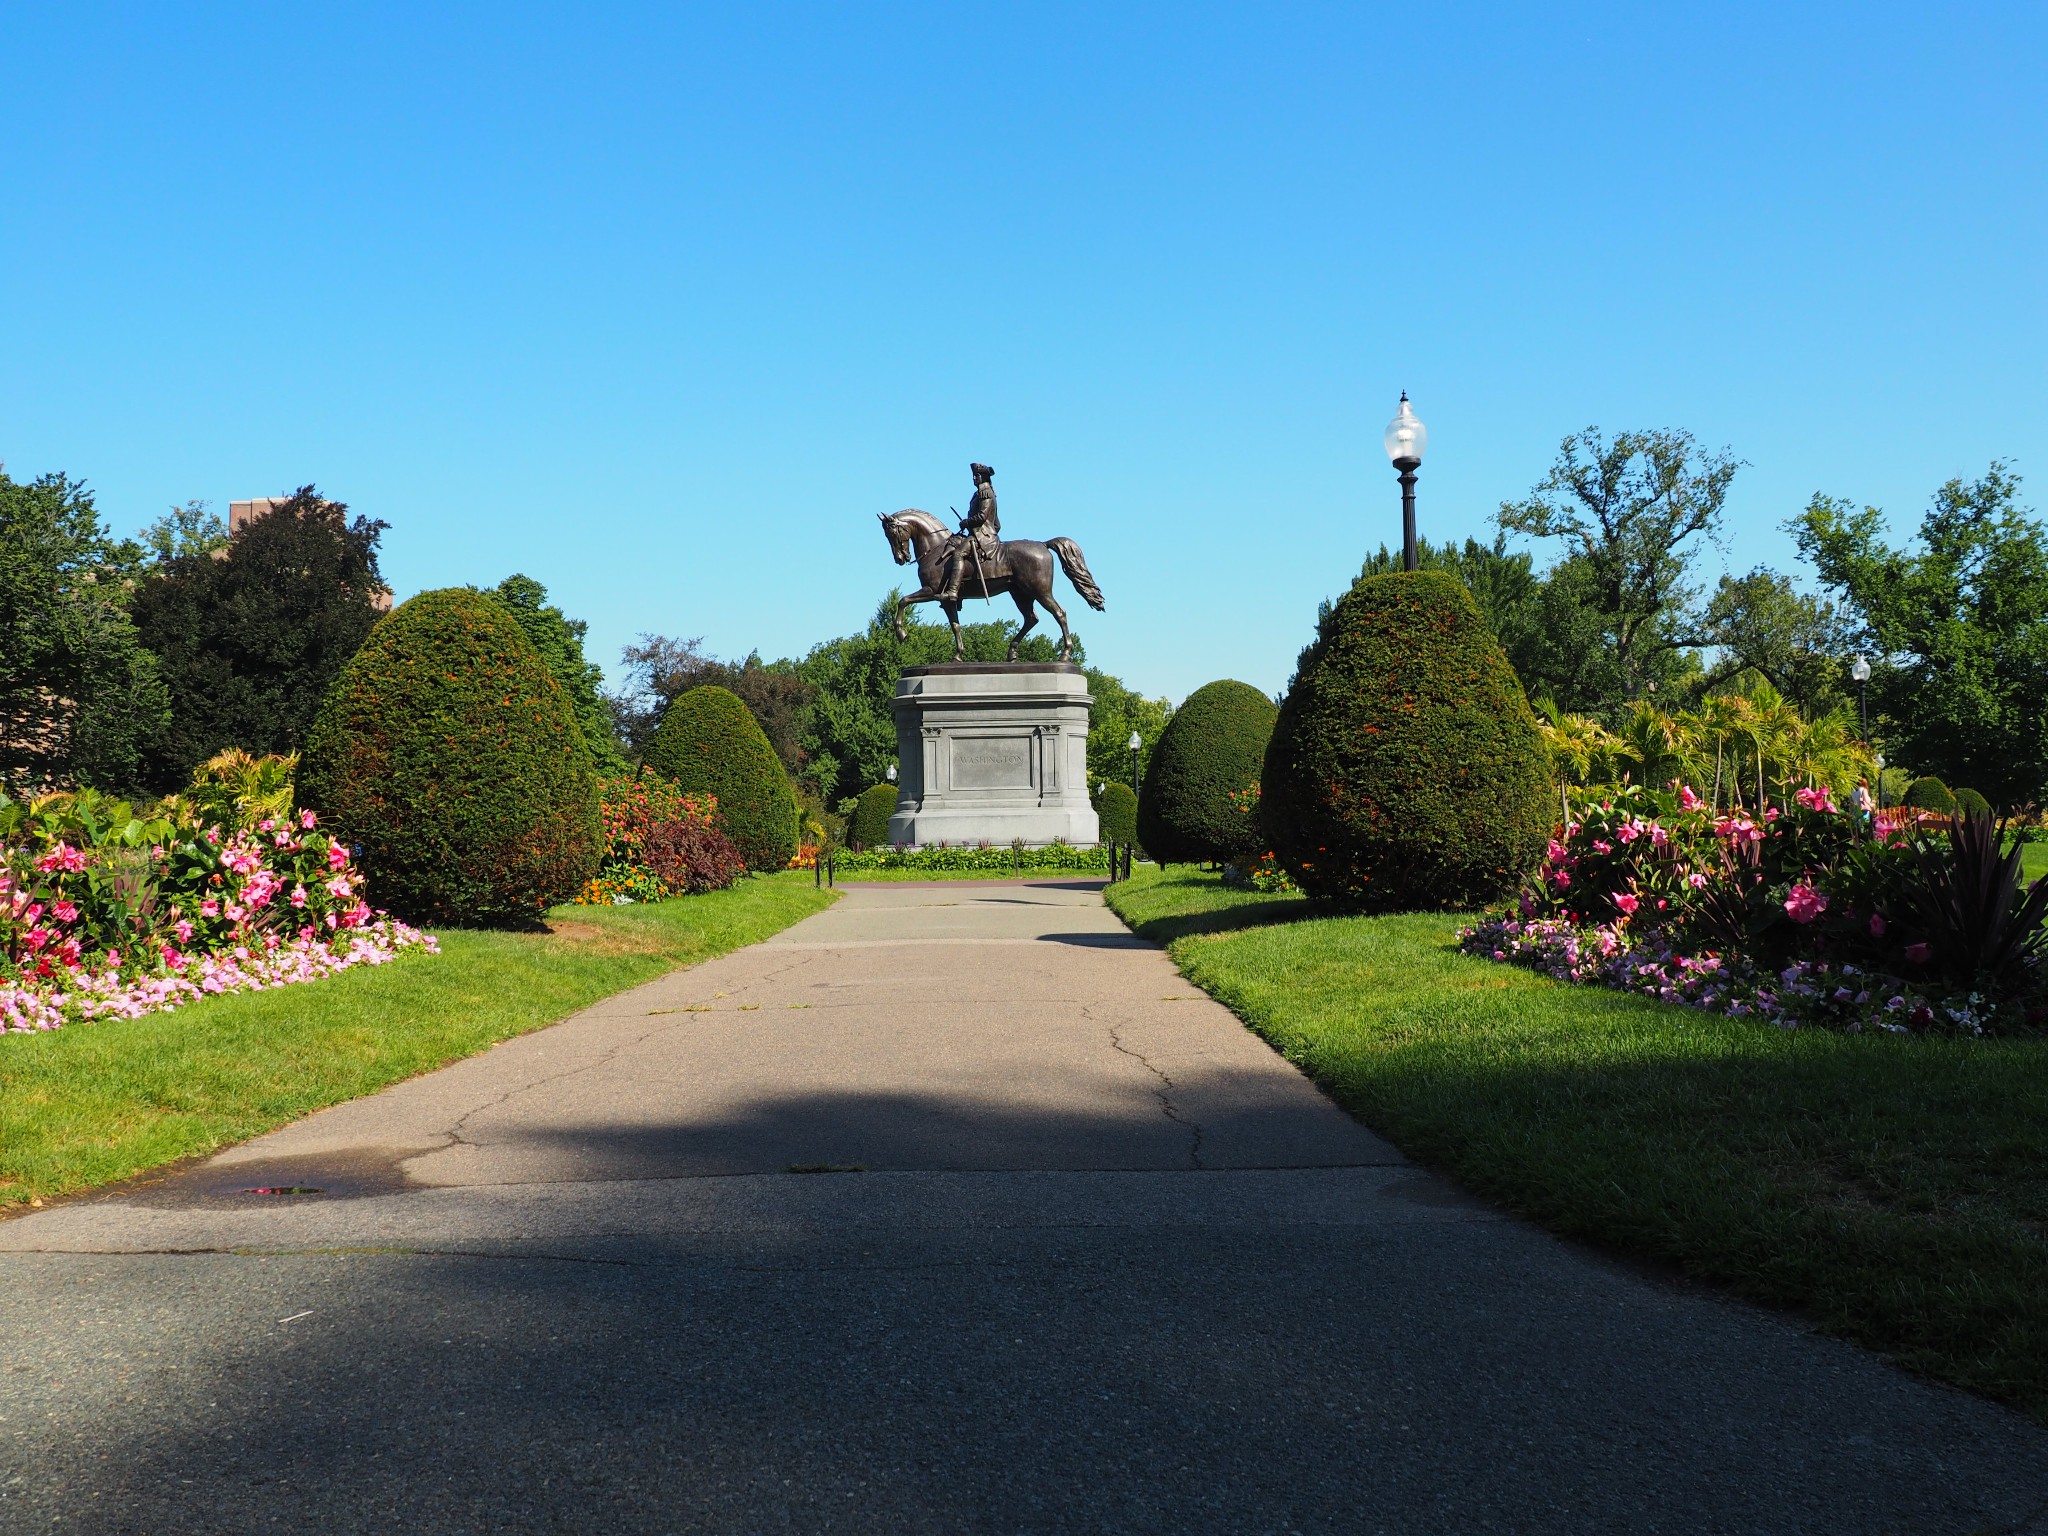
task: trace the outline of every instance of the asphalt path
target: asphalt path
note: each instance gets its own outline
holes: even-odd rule
[[[660,979],[458,1065],[312,1117],[194,1168],[0,1224],[0,1531],[76,1532],[1462,1532],[2048,1532],[2048,1434],[2001,1408],[1918,1380],[1785,1320],[1612,1266],[1468,1198],[1359,1126],[1109,914],[1092,887],[978,884],[854,887],[837,906],[752,949]]]

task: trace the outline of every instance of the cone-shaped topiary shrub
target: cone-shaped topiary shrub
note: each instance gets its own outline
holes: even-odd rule
[[[896,784],[882,783],[871,786],[860,795],[848,826],[848,839],[856,849],[881,849],[889,846],[889,822],[899,802],[899,794]]]
[[[299,767],[298,794],[338,839],[360,846],[370,901],[408,919],[456,925],[499,925],[534,920],[546,908],[575,895],[596,869],[602,848],[598,790],[590,755],[569,700],[516,620],[494,599],[473,591],[450,589],[419,594],[381,620],[336,680],[311,728]]]
[[[1944,782],[1935,777],[1927,776],[1914,780],[1907,790],[1903,802],[1906,807],[1946,814],[1956,810],[1956,797]]]
[[[1118,781],[1107,781],[1093,798],[1099,821],[1099,837],[1101,841],[1125,844],[1137,843],[1137,796],[1131,787]]]
[[[646,763],[685,790],[715,795],[719,823],[754,871],[785,869],[797,849],[797,800],[784,768],[754,716],[737,696],[723,688],[707,684],[690,690],[673,700],[645,752]]]
[[[1144,775],[1136,822],[1137,842],[1160,863],[1223,861],[1264,851],[1257,821],[1232,796],[1242,796],[1256,784],[1277,711],[1271,699],[1250,684],[1221,679],[1198,688],[1172,715],[1156,744]]]
[[[1953,801],[1956,814],[1967,815],[1993,815],[1993,808],[1982,794],[1972,788],[1961,788],[1953,791]]]
[[[1542,854],[1552,825],[1553,789],[1548,756],[1516,674],[1462,582],[1443,572],[1423,571],[1362,578],[1332,609],[1298,666],[1265,755],[1262,808],[1264,827],[1287,873],[1320,905],[1340,911],[1391,911],[1478,905],[1508,893]]]

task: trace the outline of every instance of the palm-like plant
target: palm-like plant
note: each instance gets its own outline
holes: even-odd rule
[[[1615,752],[1619,761],[1631,765],[1631,771],[1638,781],[1649,786],[1664,786],[1684,771],[1684,758],[1672,718],[1644,700],[1634,706],[1619,732]]]

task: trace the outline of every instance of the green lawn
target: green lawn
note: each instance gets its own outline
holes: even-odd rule
[[[840,885],[864,883],[981,881],[992,880],[1016,881],[1059,880],[1107,880],[1105,871],[1065,870],[1054,869],[1018,872],[1006,869],[921,871],[914,870],[866,870],[838,874],[837,881]]]
[[[2024,845],[2022,851],[2024,878],[2030,882],[2048,874],[2048,841],[2036,840]]]
[[[120,1179],[155,1166],[239,1142],[330,1104],[363,1095],[560,1019],[611,993],[754,942],[830,904],[805,872],[750,879],[727,891],[650,905],[557,908],[545,933],[442,931],[440,957],[410,953],[389,964],[273,991],[211,998],[166,1014],[72,1026],[45,1035],[0,1035],[0,1209]]]
[[[1825,1330],[1879,1349],[1914,1368],[2008,1401],[2048,1423],[2048,1042],[1974,1042],[1785,1031],[1551,980],[1454,952],[1455,918],[1437,915],[1311,919],[1303,901],[1226,892],[1212,876],[1177,870],[1110,887],[1108,901],[1138,933],[1164,941],[1186,976],[1228,1005],[1363,1120],[1414,1156],[1551,1228],[1802,1313]]]

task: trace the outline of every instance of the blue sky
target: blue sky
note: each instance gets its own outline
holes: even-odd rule
[[[647,630],[775,657],[858,627],[896,578],[874,515],[901,506],[966,507],[970,458],[995,464],[1007,534],[1079,540],[1111,604],[1079,619],[1092,659],[1144,690],[1178,697],[1221,675],[1281,688],[1322,599],[1398,528],[1398,495],[1378,435],[1403,387],[1432,431],[1419,511],[1429,536],[1483,534],[1499,501],[1525,493],[1575,427],[1680,426],[1750,462],[1732,490],[1729,564],[1792,563],[1779,523],[1819,489],[1884,506],[1908,529],[1934,486],[2004,456],[2048,496],[2048,9],[2036,5],[969,7],[90,6],[0,7],[1,459],[17,477],[58,468],[89,479],[113,525],[131,531],[176,502],[273,494],[307,481],[388,523],[384,568],[400,594],[527,571],[590,625],[594,660]]]

